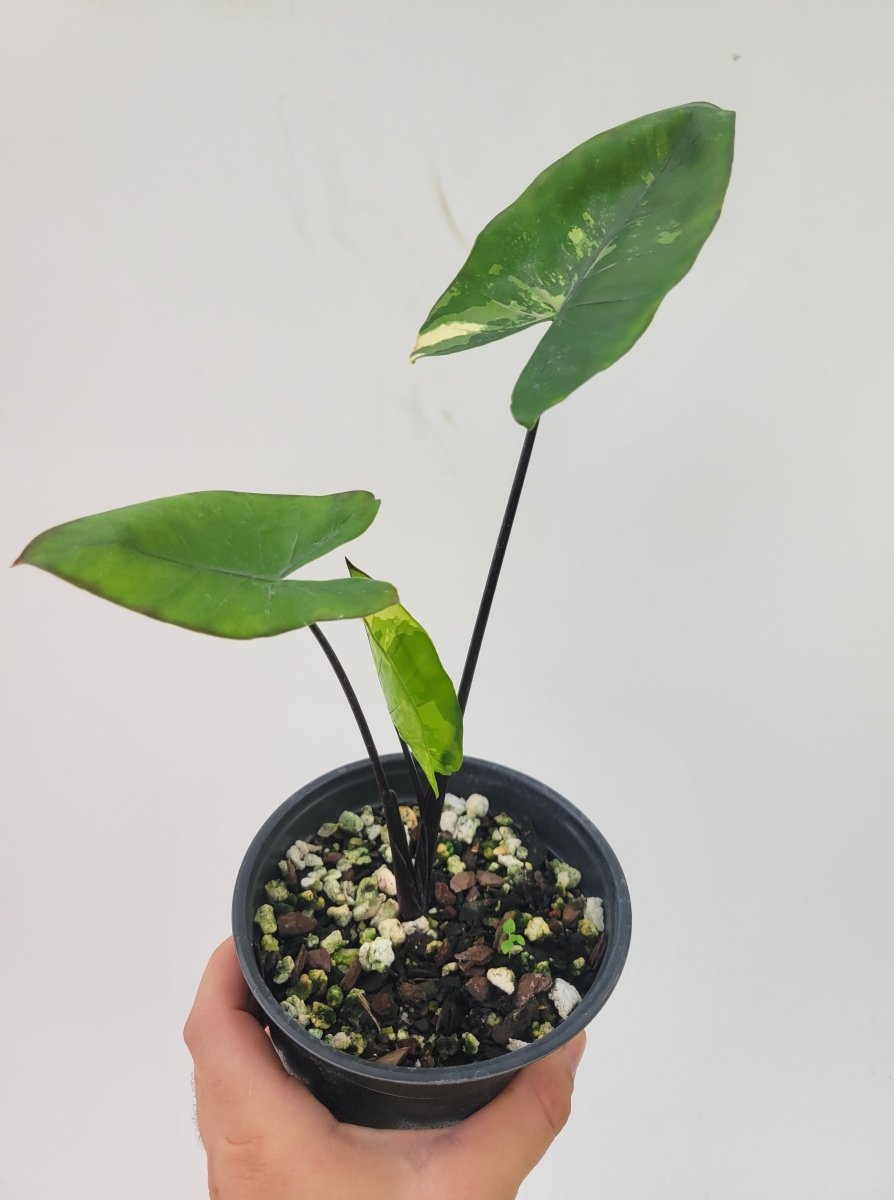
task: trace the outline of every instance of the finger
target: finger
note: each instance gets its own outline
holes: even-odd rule
[[[329,1113],[300,1084],[285,1072],[266,1032],[250,1012],[251,995],[241,971],[232,939],[228,939],[214,952],[205,971],[183,1034],[195,1064],[197,1111],[203,1141],[209,1135],[225,1137],[256,1137],[282,1120],[319,1126],[333,1122]]]
[[[574,1075],[585,1046],[586,1035],[582,1033],[558,1051],[522,1070],[499,1096],[457,1128],[456,1137],[471,1162],[486,1163],[517,1186],[531,1171],[564,1126],[570,1114]]]

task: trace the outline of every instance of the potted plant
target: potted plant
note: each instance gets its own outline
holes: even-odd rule
[[[542,322],[548,326],[515,385],[510,410],[526,432],[459,686],[453,686],[424,627],[400,604],[395,588],[348,563],[346,577],[319,582],[292,577],[300,568],[358,537],[376,517],[380,502],[364,490],[321,496],[201,492],[150,501],[69,522],[35,537],[18,559],[156,619],[221,637],[254,639],[307,627],[332,666],[366,746],[367,758],[304,785],[262,827],[245,857],[234,895],[234,935],[243,971],[284,1062],[344,1119],[375,1125],[434,1125],[464,1117],[496,1094],[517,1070],[571,1038],[606,1001],[623,967],[630,936],[630,905],[623,874],[605,839],[577,809],[546,787],[498,764],[462,758],[463,716],[500,571],[542,414],[625,354],[645,331],[665,294],[686,274],[719,217],[732,164],[734,114],[697,102],[649,115],[593,137],[554,163],[484,228],[455,279],[436,303],[419,331],[411,360],[473,348]],[[380,756],[351,682],[320,624],[362,618],[401,753]]]

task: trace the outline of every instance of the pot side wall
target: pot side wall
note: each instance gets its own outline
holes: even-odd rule
[[[342,767],[305,785],[271,815],[250,845],[237,878],[233,906],[233,933],[242,970],[285,1068],[300,1080],[342,1121],[379,1128],[430,1128],[452,1124],[472,1114],[499,1093],[522,1067],[555,1051],[579,1032],[599,1011],[615,987],[627,956],[631,931],[631,909],[627,885],[618,860],[602,835],[583,813],[545,785],[512,770],[484,760],[467,758],[459,772],[450,779],[450,790],[461,797],[480,791],[497,810],[522,818],[549,852],[579,868],[585,893],[603,897],[608,943],[597,978],[574,1012],[555,1031],[527,1048],[491,1060],[453,1067],[425,1068],[383,1067],[332,1049],[314,1038],[283,1012],[264,982],[253,951],[253,915],[264,898],[264,883],[278,875],[278,864],[295,838],[310,839],[322,823],[336,819],[342,811],[377,803],[378,797],[369,765],[365,760]],[[383,758],[389,781],[403,802],[414,801],[406,765],[400,754]]]

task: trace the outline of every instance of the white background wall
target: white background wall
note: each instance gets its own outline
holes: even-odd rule
[[[121,504],[202,487],[309,492],[368,486],[384,499],[380,519],[355,550],[362,566],[396,582],[457,675],[522,432],[509,419],[508,394],[533,338],[408,367],[414,332],[482,226],[546,164],[594,132],[645,112],[699,98],[739,110],[737,159],[725,213],[705,252],[631,355],[545,418],[469,713],[467,749],[542,777],[585,809],[613,842],[630,879],[636,930],[620,988],[593,1026],[569,1129],[521,1194],[675,1200],[867,1200],[894,1196],[894,968],[892,964],[892,704],[891,105],[892,8],[866,0],[453,4],[4,0],[0,73],[3,562],[47,525]],[[25,568],[1,576],[4,714],[1,1192],[13,1200],[191,1198],[205,1194],[181,1026],[207,953],[227,931],[230,888],[245,846],[266,814],[302,782],[361,752],[335,684],[308,635],[233,645],[147,621]],[[333,634],[387,738],[361,630],[346,626]]]

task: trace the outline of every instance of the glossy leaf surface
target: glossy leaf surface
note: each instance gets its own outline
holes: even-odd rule
[[[452,681],[443,667],[430,637],[408,611],[399,604],[394,604],[364,619],[377,672],[393,723],[400,737],[406,742],[437,796],[438,792],[436,774],[447,776],[458,770],[462,763],[462,715]],[[369,578],[349,562],[350,575],[357,580]]]
[[[285,578],[302,566],[360,535],[374,519],[380,502],[368,492],[356,491],[324,496],[291,496],[218,491],[205,491],[163,498],[79,519],[46,531],[31,542],[17,561],[37,566],[97,595],[162,621],[218,636],[242,639],[274,635],[319,621],[364,616],[395,602],[398,594],[390,584],[369,580],[300,581]]]
[[[626,353],[647,328],[664,296],[688,271],[719,217],[730,174],[733,154],[734,113],[697,102],[651,114],[595,136],[547,168],[517,200],[485,226],[457,277],[436,303],[421,329],[411,358],[450,353],[479,346],[541,322],[552,323],[524,369],[512,394],[512,413],[520,423],[530,428],[544,412]]]

